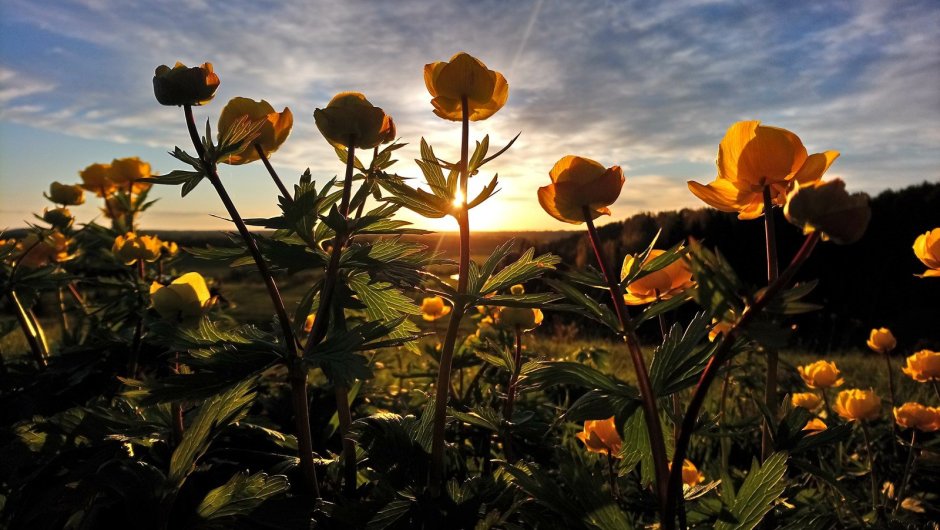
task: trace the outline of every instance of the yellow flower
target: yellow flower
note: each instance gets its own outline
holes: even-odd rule
[[[171,257],[176,255],[179,251],[179,247],[175,242],[169,241],[162,241],[162,251],[165,256],[169,256]]]
[[[426,87],[433,98],[431,102],[434,108],[434,113],[442,118],[453,121],[461,121],[463,112],[462,103],[463,96],[467,97],[467,109],[470,121],[483,120],[491,116],[504,106],[508,98],[508,85],[502,73],[487,69],[481,61],[464,52],[456,53],[448,62],[437,62],[424,65],[424,76]]]
[[[818,418],[811,418],[807,423],[802,430],[805,431],[811,431],[811,434],[821,431],[826,430],[827,426],[824,421]]]
[[[845,184],[840,178],[829,181],[817,181],[804,184],[796,183],[787,196],[784,214],[790,223],[803,229],[804,234],[820,231],[824,240],[831,240],[838,244],[848,244],[856,242],[863,236],[871,217],[871,210],[868,203],[870,198],[864,193],[849,194],[845,190]]]
[[[684,487],[690,488],[702,483],[705,479],[705,477],[689,459],[684,459],[682,466],[682,479]],[[672,462],[669,462],[669,468],[671,471]]]
[[[69,239],[57,230],[40,239],[35,233],[31,233],[21,240],[16,246],[18,254],[16,259],[22,267],[31,268],[40,268],[53,263],[57,263],[69,260],[71,257],[68,252]]]
[[[870,336],[866,344],[872,350],[878,353],[888,353],[896,347],[896,340],[891,331],[887,328],[881,327],[883,328],[871,329]]]
[[[151,176],[151,167],[149,163],[142,161],[137,157],[128,157],[120,159],[114,159],[111,164],[110,178],[115,185],[122,188],[126,188],[130,187],[133,193],[140,193],[149,189],[153,185],[150,183],[137,181],[140,179],[146,178]]]
[[[325,109],[316,109],[314,115],[317,127],[326,139],[335,146],[363,148],[368,149],[393,140],[395,133],[394,125],[391,119],[382,109],[371,104],[362,93],[354,92],[342,92],[333,97]]]
[[[708,335],[709,341],[714,342],[719,335],[723,335],[727,333],[731,330],[735,323],[724,319],[720,321],[713,321],[713,325]]]
[[[833,408],[836,413],[843,418],[850,421],[859,420],[869,420],[877,418],[881,412],[881,400],[872,390],[848,389],[839,392],[834,403]]]
[[[786,194],[794,182],[805,184],[818,180],[840,154],[836,150],[807,156],[807,152],[798,136],[784,129],[760,125],[760,121],[743,121],[734,124],[729,128],[719,146],[717,161],[718,175],[712,183],[705,185],[692,181],[688,181],[690,191],[709,205],[722,211],[739,213],[739,219],[755,219],[763,213],[763,188],[769,186],[773,204],[784,205]]]
[[[482,318],[478,324],[476,335],[479,339],[484,340],[496,341],[499,337],[499,331],[496,327],[496,323],[492,317],[487,316],[487,317]]]
[[[114,192],[115,188],[115,184],[111,179],[111,168],[109,164],[93,163],[78,173],[83,181],[81,187],[95,194],[100,197],[106,197]]]
[[[245,143],[240,151],[231,155],[222,161],[229,164],[236,165],[249,163],[261,159],[253,144],[259,144],[267,157],[276,151],[287,138],[292,129],[293,119],[290,109],[286,107],[279,114],[266,100],[256,101],[247,98],[237,97],[230,100],[223,109],[219,118],[217,131],[220,137],[225,135],[239,120],[246,116],[251,123],[262,123],[258,136],[250,143]]]
[[[184,321],[200,317],[211,306],[211,296],[204,279],[199,273],[191,272],[181,276],[166,286],[155,282],[151,285],[150,292],[151,301],[154,308],[163,318]]]
[[[937,381],[940,380],[940,352],[924,349],[908,357],[902,371],[916,381],[921,382]]]
[[[627,291],[623,298],[627,305],[640,305],[670,298],[694,285],[692,274],[687,261],[681,258],[661,269],[648,274],[630,283],[627,287]],[[630,271],[636,256],[628,255],[624,261],[622,271]],[[663,249],[652,249],[644,263],[645,263],[665,253]]]
[[[208,62],[196,67],[189,68],[178,61],[173,68],[163,65],[156,68],[153,80],[154,94],[160,104],[169,106],[190,105],[202,105],[212,100],[220,82],[219,77],[214,73],[212,64]]]
[[[834,362],[820,360],[805,366],[799,366],[798,370],[805,383],[811,388],[825,388],[841,386],[845,381],[839,377],[840,373]]]
[[[940,226],[917,237],[913,246],[914,252],[917,258],[929,268],[921,277],[940,277]]]
[[[305,333],[310,333],[313,327],[315,320],[316,315],[313,312],[306,317],[304,324],[303,329]]]
[[[156,261],[160,256],[162,248],[162,243],[156,236],[138,235],[132,232],[129,232],[122,236],[120,235],[115,238],[112,248],[112,252],[123,262],[128,266],[139,260],[150,262]]]
[[[80,185],[66,185],[56,181],[51,184],[49,194],[44,196],[52,202],[66,206],[76,206],[84,203],[84,191]]]
[[[591,420],[585,421],[582,432],[577,433],[576,437],[584,443],[585,447],[588,451],[618,457],[621,450],[622,442],[620,435],[616,428],[613,416],[605,420]]]
[[[70,227],[74,223],[74,218],[71,213],[67,208],[61,207],[63,208],[44,209],[43,220],[50,224],[54,228],[61,230],[64,230]]]
[[[620,195],[625,179],[619,166],[605,168],[596,161],[581,157],[569,155],[559,160],[549,172],[552,184],[538,188],[538,197],[540,204],[549,215],[561,221],[573,224],[579,224],[585,221],[583,207],[587,206],[592,220],[602,215],[610,215],[610,211],[607,207],[615,202]]]
[[[427,321],[435,321],[449,314],[452,308],[444,303],[444,300],[438,296],[427,297],[422,300],[421,310],[423,319]]]
[[[510,293],[515,296],[520,296],[524,294],[525,292],[524,286],[520,284],[516,284],[510,287]]]
[[[900,427],[917,429],[923,432],[934,432],[940,429],[940,408],[927,406],[914,402],[908,402],[899,407],[894,407],[893,412],[896,422]]]
[[[533,308],[500,307],[496,320],[500,325],[505,326],[511,329],[518,329],[524,332],[533,330],[540,325],[543,320],[543,314],[540,309]]]
[[[795,407],[801,407],[810,410],[816,409],[821,404],[821,399],[819,395],[813,392],[806,392],[802,393],[794,393],[791,397],[791,404]]]

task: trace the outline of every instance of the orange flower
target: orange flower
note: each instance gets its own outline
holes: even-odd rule
[[[212,298],[204,279],[199,273],[191,272],[181,276],[166,286],[155,282],[151,285],[150,292],[151,301],[154,309],[164,318],[180,321],[190,321],[199,317],[211,306]]]
[[[84,203],[84,192],[81,186],[77,185],[66,185],[59,182],[53,182],[50,186],[49,194],[44,196],[52,202],[66,206],[76,206]]]
[[[314,323],[316,319],[316,316],[313,312],[306,317],[303,328],[304,333],[311,333]]]
[[[755,219],[763,213],[763,189],[769,185],[773,204],[783,205],[787,193],[794,182],[805,184],[819,180],[839,154],[833,150],[807,156],[807,152],[798,136],[784,129],[760,125],[760,121],[742,121],[730,126],[719,146],[717,161],[718,175],[712,183],[705,185],[692,181],[688,181],[690,191],[712,207],[728,212],[739,212],[739,219]]]
[[[139,236],[133,232],[129,232],[122,236],[120,235],[115,238],[112,248],[112,252],[123,262],[128,266],[139,260],[150,262],[156,261],[160,256],[162,249],[162,243],[157,237],[144,235]]]
[[[827,426],[821,419],[817,418],[813,418],[809,420],[802,430],[805,431],[811,431],[811,434],[828,429]]]
[[[588,451],[618,457],[622,446],[622,440],[619,433],[616,428],[613,416],[605,420],[586,420],[582,431],[575,436],[584,443],[585,447]]]
[[[871,210],[868,203],[870,198],[864,193],[849,194],[845,189],[845,184],[840,178],[829,181],[818,181],[802,184],[797,182],[787,196],[784,211],[785,216],[790,223],[801,228],[805,235],[817,231],[821,233],[823,240],[831,240],[838,244],[848,244],[856,242],[863,236],[871,217]]]
[[[940,277],[940,226],[917,237],[913,246],[915,256],[929,268],[919,277]]]
[[[836,387],[840,386],[844,383],[843,379],[839,377],[840,373],[834,362],[820,360],[805,366],[799,366],[798,370],[805,383],[811,388],[823,388]]]
[[[137,194],[150,189],[152,184],[148,182],[142,182],[138,180],[152,176],[150,163],[142,161],[137,157],[127,157],[120,159],[114,159],[110,166],[111,168],[110,177],[113,183],[118,187],[126,188],[130,187],[132,192]]]
[[[496,319],[498,323],[511,329],[518,329],[524,332],[533,330],[540,325],[543,320],[543,314],[540,309],[536,308],[501,307],[497,315]]]
[[[908,402],[899,407],[894,407],[893,412],[896,422],[900,427],[917,429],[923,432],[934,432],[940,429],[940,408],[927,406],[914,402]]]
[[[627,293],[623,296],[627,305],[638,305],[652,303],[659,299],[664,300],[678,294],[694,285],[692,274],[687,261],[681,258],[659,270],[648,274],[630,283],[627,287]],[[624,261],[622,271],[628,271],[632,268],[635,257],[629,254]],[[652,249],[644,263],[646,263],[666,252],[664,250]]]
[[[363,148],[369,149],[394,140],[395,128],[391,119],[382,109],[371,104],[362,93],[354,92],[342,92],[333,97],[325,109],[316,109],[314,114],[316,125],[327,141],[336,146]]]
[[[908,357],[902,371],[916,381],[921,382],[937,381],[940,380],[940,352],[924,349]]]
[[[592,220],[602,215],[610,215],[610,211],[607,207],[615,202],[620,194],[625,180],[620,166],[613,166],[606,169],[596,161],[578,156],[568,155],[559,160],[549,173],[552,184],[538,188],[538,197],[540,204],[547,213],[558,220],[573,224],[579,224],[585,221],[583,208],[587,206]]]
[[[242,150],[229,156],[221,162],[236,165],[249,163],[261,159],[253,144],[259,144],[268,157],[278,149],[288,137],[292,129],[293,119],[290,109],[286,107],[280,114],[265,100],[257,101],[241,97],[237,97],[230,100],[223,109],[220,115],[217,129],[220,137],[224,136],[239,120],[245,117],[252,123],[262,123],[258,136],[253,141],[242,146]]]
[[[66,207],[50,209],[44,209],[43,220],[50,224],[53,229],[64,230],[70,227],[74,221],[74,217]]]
[[[813,392],[806,392],[802,393],[794,393],[791,397],[791,404],[795,407],[800,407],[809,410],[814,410],[820,405],[821,399],[819,395]]]
[[[682,466],[682,479],[684,487],[693,487],[701,483],[705,480],[705,477],[689,459],[684,459]],[[670,463],[670,470],[671,468],[671,461]]]
[[[55,231],[41,239],[34,233],[30,233],[16,245],[18,255],[16,259],[22,267],[31,268],[40,268],[53,263],[57,263],[69,260],[71,257],[68,252],[69,239],[59,231]]]
[[[83,181],[81,187],[95,194],[100,197],[106,197],[114,192],[116,184],[112,181],[111,166],[107,164],[93,163],[78,173]]]
[[[843,418],[850,421],[863,420],[869,420],[877,418],[881,412],[881,399],[871,390],[848,389],[839,392],[833,405],[833,410]]]
[[[470,122],[483,120],[491,116],[504,106],[508,98],[508,85],[503,75],[487,68],[481,61],[464,52],[453,55],[449,62],[437,62],[424,65],[424,77],[427,89],[433,98],[431,102],[434,107],[434,113],[442,118],[453,121],[461,121],[463,112],[462,98],[466,97]]]
[[[160,104],[169,106],[190,105],[198,106],[207,103],[212,100],[220,83],[219,77],[215,74],[211,63],[206,62],[200,66],[189,68],[178,61],[172,69],[165,65],[157,66],[153,80],[154,94]]]
[[[872,350],[878,353],[888,353],[896,347],[896,340],[891,331],[887,328],[881,327],[883,328],[871,329],[870,336],[866,344]]]
[[[444,303],[444,300],[438,296],[433,297],[427,297],[422,300],[421,310],[423,319],[427,321],[435,321],[447,315],[451,312],[452,308]]]

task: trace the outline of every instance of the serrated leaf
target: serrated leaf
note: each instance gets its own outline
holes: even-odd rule
[[[784,474],[787,468],[786,464],[788,455],[782,452],[777,452],[772,455],[761,465],[754,461],[730,508],[731,513],[736,517],[737,522],[718,522],[715,527],[718,530],[751,530],[757,526],[761,520],[772,508],[772,502],[780,497],[785,488]]]
[[[534,258],[534,248],[529,248],[513,263],[505,267],[488,279],[478,293],[483,295],[507,289],[513,285],[520,284],[540,276],[549,270],[554,270],[554,266],[562,260],[557,256],[547,253]]]
[[[674,324],[667,334],[663,342],[655,351],[649,370],[649,375],[654,394],[660,397],[672,394],[694,384],[717,345],[716,343],[701,344],[707,335],[711,318],[704,312],[696,314],[684,330],[679,323]]]
[[[269,476],[264,473],[257,473],[249,476],[243,473],[237,473],[225,484],[210,491],[196,509],[198,516],[205,520],[215,520],[249,514],[262,503],[269,498],[287,491],[290,486],[286,476],[280,475]]]

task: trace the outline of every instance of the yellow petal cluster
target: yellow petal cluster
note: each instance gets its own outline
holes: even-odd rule
[[[160,104],[169,106],[190,105],[198,106],[207,103],[212,100],[220,83],[219,77],[215,74],[212,64],[207,62],[199,66],[190,68],[178,61],[173,68],[163,65],[156,68],[153,80],[154,94]]]
[[[755,219],[763,213],[763,189],[768,186],[773,204],[782,206],[793,183],[807,184],[819,180],[839,154],[836,150],[809,155],[798,136],[785,129],[760,125],[760,121],[743,121],[734,124],[729,128],[719,146],[716,180],[706,185],[692,181],[688,181],[690,191],[710,206],[726,212],[737,212],[740,219]]]
[[[251,123],[261,125],[258,136],[251,142],[243,145],[241,151],[230,155],[223,162],[234,165],[246,164],[261,159],[254,144],[259,145],[268,157],[282,145],[292,131],[293,117],[289,108],[285,107],[283,111],[279,113],[265,100],[257,101],[242,97],[235,97],[229,101],[223,109],[219,117],[217,130],[220,137],[229,134],[231,128],[245,118]]]
[[[50,186],[49,192],[46,196],[50,201],[65,206],[75,206],[83,204],[85,200],[84,195],[84,191],[80,185],[68,185],[55,181]]]
[[[538,188],[539,203],[548,214],[565,223],[578,224],[585,222],[583,207],[587,207],[592,220],[604,215],[610,215],[609,205],[613,204],[620,195],[625,178],[619,165],[606,168],[594,160],[572,155],[568,155],[559,160],[549,172],[552,184]]]
[[[802,430],[805,431],[810,431],[811,434],[822,431],[827,429],[825,422],[818,418],[811,418],[807,423]]]
[[[872,329],[868,340],[866,343],[870,349],[878,353],[887,353],[894,349],[897,344],[896,340],[891,331],[887,328],[881,327],[883,328]]]
[[[837,387],[842,385],[845,381],[840,377],[840,372],[833,361],[820,360],[805,366],[799,366],[798,370],[806,385],[812,388],[822,388]]]
[[[577,433],[576,437],[584,443],[585,447],[588,451],[618,457],[622,446],[622,439],[615,425],[614,416],[604,420],[589,420],[585,421],[582,432]]]
[[[317,127],[326,139],[335,146],[354,147],[364,149],[369,149],[393,140],[396,133],[394,122],[382,109],[373,105],[360,92],[342,92],[333,97],[325,109],[315,109],[314,116]]]
[[[435,321],[449,314],[452,310],[451,306],[446,305],[443,299],[439,296],[435,296],[433,297],[427,297],[422,300],[421,311],[423,319],[427,321]]]
[[[112,248],[112,252],[123,262],[128,265],[133,264],[139,260],[150,262],[156,261],[160,257],[162,249],[162,243],[156,236],[138,235],[132,232],[129,232],[124,235],[120,235],[115,238]]]
[[[448,62],[435,62],[424,66],[424,77],[426,86],[431,96],[435,114],[442,118],[453,121],[461,121],[463,114],[463,97],[467,98],[467,113],[470,121],[483,120],[491,116],[504,106],[508,98],[508,84],[501,73],[488,69],[481,61],[464,52],[456,53]]]
[[[499,325],[512,329],[518,329],[524,332],[533,330],[540,325],[544,317],[542,311],[537,308],[501,307],[497,315],[496,320]]]
[[[940,352],[924,349],[908,357],[902,371],[916,381],[921,382],[940,381]]]
[[[155,282],[151,285],[150,292],[151,302],[154,308],[163,318],[183,322],[192,320],[201,316],[211,305],[211,296],[205,281],[199,273],[191,272],[181,276],[165,286]]]
[[[152,184],[148,182],[141,182],[140,179],[149,178],[152,174],[150,164],[140,160],[137,156],[111,160],[109,178],[117,187],[131,191],[136,194],[150,189]]]
[[[813,392],[805,392],[801,393],[794,393],[791,397],[791,404],[795,407],[800,407],[811,411],[816,409],[821,403],[821,397],[817,394]]]
[[[805,234],[820,231],[824,240],[831,240],[838,244],[848,244],[856,242],[863,236],[871,217],[871,210],[868,203],[870,198],[864,193],[850,194],[846,192],[844,183],[840,178],[829,181],[817,181],[804,184],[796,183],[792,190],[788,193],[784,213],[789,222],[801,228]]]
[[[877,418],[881,412],[881,399],[871,390],[848,389],[839,392],[833,405],[834,411],[843,418],[850,421],[863,420],[871,420]]]
[[[639,305],[652,303],[658,300],[664,300],[682,292],[694,285],[688,262],[681,258],[661,269],[650,273],[630,283],[624,296],[625,303],[629,305]],[[622,270],[629,271],[633,266],[636,256],[628,255],[624,261]],[[652,249],[643,264],[665,253],[663,249]]]
[[[704,474],[700,472],[694,464],[694,463],[687,459],[684,459],[682,466],[682,481],[684,486],[690,488],[702,483],[705,479]],[[670,463],[670,470],[671,468],[671,461]]]
[[[32,268],[39,268],[54,263],[66,262],[70,257],[68,249],[69,240],[62,232],[55,231],[41,238],[34,233],[29,234],[16,244],[17,254],[15,259],[21,267]]]
[[[917,429],[923,432],[934,432],[940,430],[940,408],[927,406],[914,402],[908,402],[899,407],[894,407],[893,412],[896,423],[903,428]]]
[[[913,246],[914,252],[916,256],[928,269],[920,277],[940,277],[940,226],[917,237]]]
[[[50,224],[54,228],[60,230],[64,230],[70,227],[74,221],[74,217],[67,208],[61,207],[62,208],[44,209],[43,220]]]
[[[82,181],[81,187],[95,194],[100,197],[106,197],[112,194],[116,188],[115,184],[112,180],[111,166],[109,164],[93,163],[78,173]]]

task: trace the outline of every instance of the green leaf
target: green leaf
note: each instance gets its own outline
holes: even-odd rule
[[[378,180],[380,185],[392,195],[387,200],[405,207],[425,217],[432,218],[441,218],[451,214],[453,210],[452,201],[428,192],[389,180]]]
[[[506,289],[513,285],[523,283],[540,276],[549,270],[554,270],[554,266],[562,260],[557,256],[547,253],[534,258],[534,248],[528,248],[517,261],[505,267],[488,279],[480,290],[479,294],[484,295]]]
[[[468,173],[473,176],[482,164],[482,162],[486,155],[489,148],[489,137],[487,134],[481,142],[477,142],[473,153],[468,162]]]
[[[413,300],[391,284],[386,282],[370,282],[369,274],[357,274],[349,277],[348,286],[365,306],[366,315],[372,320],[385,322],[395,320],[405,316],[420,315],[420,309]],[[415,334],[419,331],[417,325],[406,319],[389,334],[389,338],[400,338]]]
[[[563,281],[551,279],[543,280],[556,291],[573,303],[575,307],[574,311],[581,315],[592,319],[606,326],[617,334],[622,333],[620,321],[607,305],[602,305],[582,292],[581,289]]]
[[[496,174],[474,199],[467,204],[467,210],[472,209],[478,206],[490,197],[497,192],[496,187],[498,184],[498,174]]]
[[[751,530],[757,526],[761,520],[772,508],[772,502],[779,498],[785,488],[784,474],[787,468],[786,464],[788,456],[785,452],[776,452],[761,465],[755,460],[752,464],[751,469],[737,493],[730,508],[731,513],[736,517],[737,522],[718,522],[714,528],[720,530]]]
[[[257,473],[250,476],[244,473],[237,473],[225,484],[210,491],[196,509],[198,516],[205,520],[216,520],[249,514],[262,503],[269,498],[287,491],[290,486],[286,476],[281,475],[269,476],[264,473]]]
[[[717,344],[708,342],[700,346],[708,333],[710,319],[705,311],[695,315],[684,331],[679,323],[674,324],[667,334],[663,342],[655,351],[649,370],[649,374],[654,394],[661,397],[675,393],[694,384],[708,361]]]

